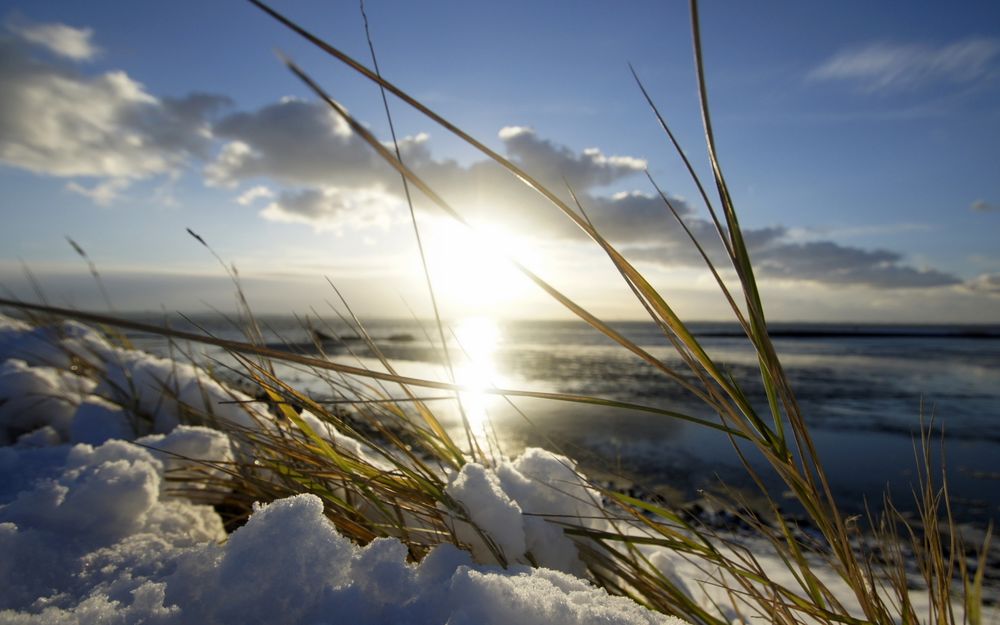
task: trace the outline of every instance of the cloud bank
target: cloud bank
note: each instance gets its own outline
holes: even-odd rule
[[[236,187],[242,181],[266,178],[298,188],[284,192],[261,212],[262,217],[277,221],[311,224],[318,229],[340,229],[347,218],[355,228],[392,222],[387,206],[403,202],[398,175],[322,104],[287,99],[251,112],[239,112],[220,120],[212,129],[215,136],[229,140],[205,170],[212,184]],[[659,197],[639,191],[600,192],[607,187],[625,182],[645,169],[646,162],[638,157],[606,155],[595,147],[577,151],[543,138],[530,128],[509,126],[497,133],[508,158],[557,192],[570,186],[578,196],[590,219],[606,237],[636,260],[668,267],[702,267],[702,259]],[[473,222],[502,222],[512,231],[550,240],[582,241],[586,236],[547,201],[492,162],[484,160],[465,165],[432,156],[426,134],[402,140],[401,149],[405,163]],[[784,227],[749,229],[744,233],[762,276],[784,280],[799,280],[834,285],[864,285],[880,288],[918,288],[961,284],[960,278],[943,272],[909,266],[900,254],[886,250],[867,250],[827,241],[795,242]],[[680,198],[672,198],[673,205],[716,262],[724,262],[715,228]]]

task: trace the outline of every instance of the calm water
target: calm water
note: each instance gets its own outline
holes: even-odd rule
[[[861,512],[866,497],[876,503],[888,485],[900,507],[909,507],[914,461],[913,436],[930,416],[945,429],[947,467],[951,491],[961,519],[977,523],[1000,519],[1000,327],[886,326],[774,324],[775,343],[843,507]],[[489,415],[508,454],[528,444],[560,449],[591,467],[635,476],[666,494],[693,498],[699,489],[714,490],[721,480],[735,487],[749,486],[727,437],[694,425],[654,415],[535,400],[517,400],[516,405],[532,420],[530,424],[500,398],[472,392],[465,394],[466,409],[475,420]],[[460,320],[447,330],[458,381],[474,389],[489,386],[589,394],[681,411],[704,418],[713,417],[684,391],[645,363],[579,322],[496,322],[486,319]],[[402,373],[447,380],[437,343],[427,337],[436,331],[413,322],[376,322],[367,328]],[[733,325],[693,324],[707,351],[739,381],[755,404],[764,405],[752,351]],[[677,367],[682,365],[652,323],[618,323],[618,329],[656,356]],[[309,332],[291,318],[264,318],[269,342],[305,349],[310,341]],[[295,383],[320,397],[330,391],[303,372],[288,371]],[[236,336],[236,332],[212,317],[196,321],[215,335]],[[141,347],[162,353],[166,347],[160,340],[136,337]],[[331,342],[326,345],[331,358],[354,363],[351,356]],[[433,404],[457,427],[453,401]],[[362,343],[348,343],[365,362],[373,364]],[[327,334],[354,335],[338,325],[320,329]]]

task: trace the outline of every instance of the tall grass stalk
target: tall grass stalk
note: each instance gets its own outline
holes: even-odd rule
[[[719,430],[731,439],[734,451],[766,503],[760,513],[737,507],[741,519],[767,548],[768,556],[663,505],[603,488],[600,493],[614,505],[592,509],[608,521],[606,529],[594,529],[577,518],[550,519],[576,541],[593,581],[654,609],[698,623],[717,625],[761,619],[781,623],[980,623],[985,554],[970,564],[950,510],[945,482],[936,480],[928,436],[919,441],[918,521],[911,521],[886,497],[882,512],[869,514],[867,532],[839,507],[798,402],[772,342],[752,262],[720,162],[712,124],[697,2],[691,1],[691,22],[697,89],[714,192],[714,200],[637,73],[631,70],[643,98],[696,184],[719,237],[724,264],[713,257],[706,241],[699,241],[651,175],[648,179],[665,205],[664,218],[676,221],[699,252],[755,353],[767,407],[753,406],[746,392],[708,352],[666,299],[592,223],[572,189],[571,202],[383,77],[369,36],[372,70],[259,0],[248,0],[280,23],[380,88],[395,150],[388,148],[291,59],[282,58],[290,71],[402,176],[443,351],[449,351],[412,203],[411,187],[457,222],[470,227],[461,213],[401,160],[386,92],[438,124],[536,191],[599,246],[653,322],[660,328],[684,364],[678,368],[648,352],[513,258],[513,265],[555,301],[706,405],[717,421],[665,409],[583,395],[503,389],[484,389],[507,399],[525,397],[642,411]],[[383,368],[347,364],[265,346],[233,269],[223,264],[236,286],[249,329],[247,341],[228,340],[102,315],[0,298],[1,305],[208,344],[228,350],[242,368],[240,375],[272,404],[278,417],[256,429],[221,423],[254,459],[222,467],[236,486],[228,497],[233,510],[247,512],[252,502],[304,491],[319,495],[340,531],[362,544],[378,536],[398,536],[417,560],[438,542],[459,542],[455,520],[474,526],[467,511],[447,494],[447,476],[471,460],[488,462],[463,419],[468,448],[456,445],[432,409],[433,399],[410,389],[435,389],[459,396],[460,384],[399,375],[343,299],[344,320],[360,334]],[[653,562],[649,548],[666,549],[685,558],[717,592],[707,606]],[[302,368],[327,381],[337,400],[321,403],[280,378],[271,361]],[[818,535],[806,533],[784,515],[768,483],[777,477],[802,509]],[[475,529],[498,563],[511,563],[486,531]],[[910,588],[915,576],[921,579],[929,600],[922,608]],[[397,399],[384,384],[399,384],[406,396]]]

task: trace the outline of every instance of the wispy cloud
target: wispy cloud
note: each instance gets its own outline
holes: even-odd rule
[[[86,61],[95,58],[101,50],[92,42],[93,30],[88,28],[77,28],[59,23],[34,23],[22,17],[8,19],[6,26],[8,30],[26,42],[48,49],[52,53],[74,61]]]
[[[971,205],[971,209],[978,212],[989,212],[1000,211],[1000,205],[990,203],[982,199],[974,201]]]
[[[841,286],[862,285],[878,288],[918,288],[952,286],[960,284],[962,280],[953,275],[930,268],[916,268],[906,263],[902,255],[892,251],[881,249],[866,249],[843,245],[830,241],[816,241],[804,243],[793,243],[777,240],[750,251],[762,275],[781,279],[804,280]]]
[[[854,82],[871,91],[912,88],[934,82],[970,82],[980,78],[990,72],[994,61],[1000,53],[1000,41],[993,38],[969,38],[946,45],[936,46],[917,44],[874,43],[841,51],[810,72],[809,77],[815,80],[838,80]]]
[[[789,230],[788,234],[791,239],[799,241],[813,240],[820,237],[843,239],[848,238],[863,238],[914,232],[927,232],[933,229],[931,224],[908,222],[900,223],[872,224],[849,226],[814,227]]]
[[[863,286],[882,289],[904,289],[954,286],[963,283],[959,277],[930,268],[918,268],[908,264],[901,254],[886,249],[866,249],[824,240],[802,242],[791,239],[783,227],[744,230],[747,245],[759,276],[783,281],[805,281],[834,286]],[[634,259],[667,267],[680,266],[701,267],[701,258],[693,251],[689,241],[678,235],[672,240],[654,246],[626,249],[627,255]],[[710,236],[712,227],[707,221],[696,219],[688,222],[715,261],[724,262],[721,246]]]
[[[251,188],[239,195],[235,200],[239,204],[243,206],[249,206],[259,199],[268,199],[274,197],[274,192],[269,188],[263,185],[259,185]]]
[[[124,178],[108,178],[89,187],[77,182],[69,182],[66,186],[67,190],[89,198],[95,203],[102,206],[110,206],[131,183],[130,179]]]

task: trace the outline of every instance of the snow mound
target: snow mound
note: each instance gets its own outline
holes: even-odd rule
[[[199,500],[214,503],[213,498],[204,496],[211,486],[204,478],[209,477],[221,488],[228,479],[227,473],[218,466],[232,463],[235,458],[230,440],[224,433],[206,427],[181,425],[168,434],[155,434],[140,438],[135,443],[145,446],[164,465],[164,474],[167,480],[178,481],[181,489],[190,495],[192,491],[203,491]]]
[[[94,386],[93,381],[56,368],[44,366],[32,366],[22,359],[10,358],[0,364],[0,444],[9,444],[20,435],[48,425],[62,438],[68,438],[77,406]]]
[[[541,566],[583,577],[587,569],[580,559],[577,547],[563,531],[563,525],[595,529],[608,529],[608,522],[600,517],[601,497],[575,469],[575,463],[568,458],[537,448],[528,448],[513,462],[503,462],[495,469],[472,463],[466,464],[451,480],[445,490],[465,511],[468,519],[476,527],[458,520],[454,528],[459,540],[470,548],[477,561],[486,563],[497,562],[496,549],[504,556],[500,562],[523,563],[533,562]]]
[[[148,451],[123,441],[111,441],[97,448],[87,445],[41,449],[5,448],[0,464],[13,483],[25,486],[17,493],[4,492],[0,510],[0,589],[0,608],[24,610],[33,607],[60,606],[91,594],[106,594],[112,586],[120,586],[123,579],[163,566],[163,555],[207,541],[217,541],[225,537],[220,519],[211,508],[177,500],[161,501],[159,492],[163,467]]]
[[[268,420],[266,410],[245,394],[222,385],[193,365],[114,346],[98,333],[82,324],[69,321],[50,326],[34,328],[0,314],[0,446],[23,439],[26,445],[51,444],[55,432],[59,442],[82,442],[97,444],[115,438],[130,440],[145,434],[168,434],[183,422],[202,421],[255,429]]]
[[[526,549],[525,534],[521,508],[505,493],[496,475],[481,465],[468,462],[446,488],[446,493],[464,507],[473,525],[461,523],[456,528],[457,538],[471,547],[473,553],[479,561],[489,561],[493,558],[485,540],[492,540],[494,546],[510,561],[522,558]],[[473,526],[486,534],[482,535]]]
[[[73,416],[69,431],[70,442],[99,445],[111,439],[131,440],[135,439],[135,432],[126,412],[116,405],[96,395],[91,395],[79,404]]]
[[[225,544],[220,520],[211,508],[161,496],[159,486],[164,466],[150,451],[120,440],[99,446],[79,445],[57,454],[45,449],[17,449],[36,479],[33,485],[0,505],[0,589],[0,623],[179,623],[385,623],[389,622],[475,624],[526,623],[678,623],[627,600],[610,596],[580,579],[555,571],[522,567],[502,568],[473,564],[469,554],[449,545],[436,548],[419,564],[408,563],[406,546],[388,537],[359,548],[339,533],[323,514],[322,502],[314,495],[300,495],[258,507],[245,526],[233,533]]]

